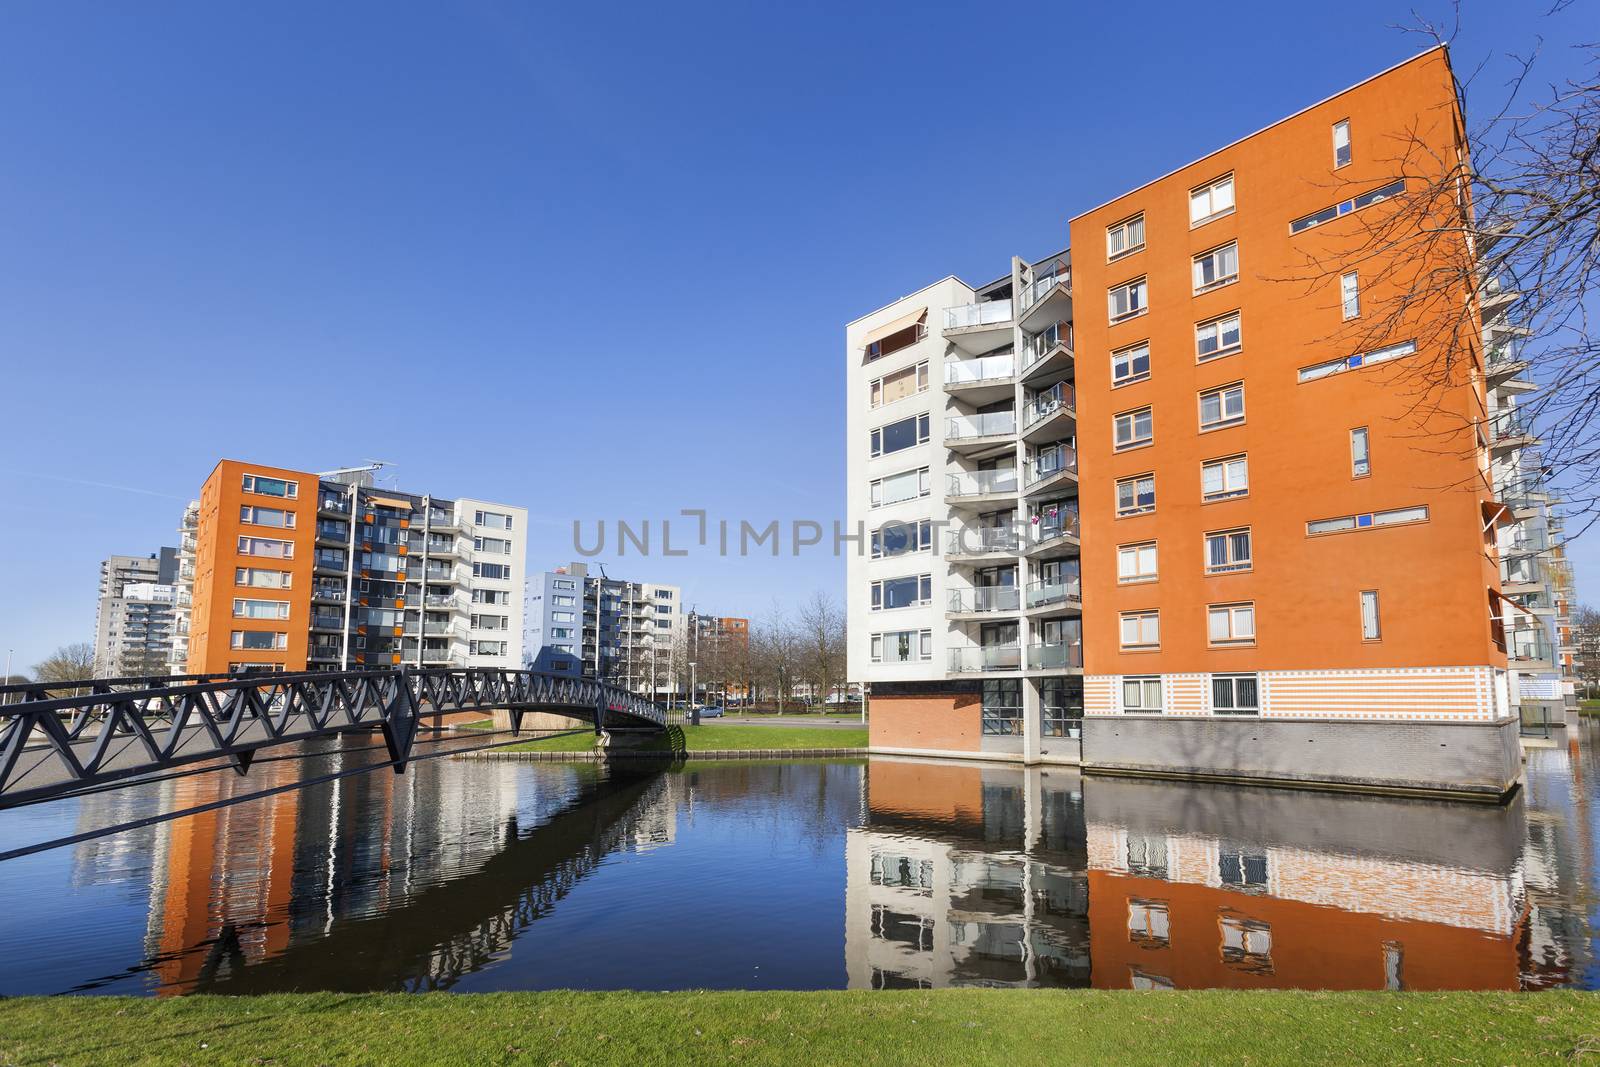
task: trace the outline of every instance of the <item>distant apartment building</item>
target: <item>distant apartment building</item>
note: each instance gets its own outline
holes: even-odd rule
[[[175,548],[164,548],[149,556],[112,556],[101,563],[94,651],[94,671],[96,678],[167,674],[175,630],[177,559]]]
[[[477,499],[413,493],[372,485],[371,467],[320,475],[224,459],[205,482],[195,514],[192,599],[188,629],[190,673],[414,667],[521,667],[527,512],[521,507]]]
[[[1373,260],[1344,267],[1339,252],[1408,185],[1385,146],[1404,133],[1437,161],[1465,150],[1446,51],[1439,47],[1070,220],[1070,251],[1013,261],[1003,276],[974,286],[950,276],[847,326],[849,517],[867,531],[863,551],[848,561],[850,678],[869,683],[874,750],[1078,764],[1108,773],[1172,775],[1501,795],[1520,773],[1517,674],[1522,615],[1539,610],[1502,591],[1503,540],[1516,538],[1496,497],[1516,449],[1529,446],[1486,366],[1440,396],[1423,444],[1399,373],[1420,360],[1418,310],[1400,314],[1391,337],[1352,351],[1337,341],[1397,294],[1379,283]],[[1307,260],[1339,265],[1315,288],[1283,280],[1305,274]],[[1492,323],[1498,295],[1488,282],[1471,317]]]
[[[714,688],[724,699],[743,700],[750,696],[743,669],[748,661],[750,635],[749,620],[741,617],[719,616],[691,611],[687,621],[687,659],[698,667],[697,681],[715,684]]]
[[[601,679],[639,693],[670,693],[675,673],[682,671],[684,630],[680,588],[676,586],[611,578],[590,571],[588,563],[576,563],[532,576],[528,583],[525,610],[525,661],[532,670],[564,672]]]

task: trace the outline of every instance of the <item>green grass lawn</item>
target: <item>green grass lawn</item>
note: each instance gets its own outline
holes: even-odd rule
[[[695,751],[830,748],[865,748],[868,743],[867,728],[798,726],[741,725],[710,723],[681,727],[684,749],[691,754]],[[497,751],[586,751],[594,747],[593,733],[580,733],[541,739],[500,749]],[[670,747],[672,742],[664,736],[661,747]]]
[[[1595,994],[1008,991],[971,989],[941,991],[429,994],[391,995],[304,994],[241,998],[124,999],[85,997],[0,1001],[0,1064],[567,1064],[613,1064],[720,1063],[813,1065],[1114,1064],[1118,1067],[1179,1064],[1600,1064],[1600,999]]]
[[[1600,700],[1580,700],[1579,714],[1589,716],[1600,716]]]

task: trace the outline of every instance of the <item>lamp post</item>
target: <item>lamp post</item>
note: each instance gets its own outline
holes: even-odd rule
[[[690,678],[689,701],[691,708],[696,702],[695,692],[696,690],[695,673],[697,665],[695,661],[690,661],[688,665],[690,669]]]

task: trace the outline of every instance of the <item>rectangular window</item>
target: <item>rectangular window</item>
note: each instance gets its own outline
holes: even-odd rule
[[[869,385],[869,407],[876,408],[927,390],[929,386],[929,362],[925,360],[915,365],[874,380]]]
[[[1350,199],[1292,221],[1290,225],[1291,233],[1296,234],[1404,192],[1405,184],[1404,179],[1399,179]]]
[[[469,642],[469,655],[480,656],[501,656],[506,654],[507,642],[500,641],[474,640]],[[560,650],[570,653],[572,649],[568,647]]]
[[[1350,163],[1352,159],[1352,149],[1350,135],[1350,125],[1348,120],[1341,120],[1333,124],[1332,131],[1334,166],[1337,169]]]
[[[871,585],[871,610],[887,610],[924,605],[932,602],[931,574],[918,575],[874,581]]]
[[[576,581],[572,579],[554,579],[552,582],[552,587],[557,590],[566,590],[568,591],[576,589]]]
[[[1190,212],[1191,226],[1195,226],[1233,211],[1235,205],[1233,175],[1229,174],[1190,191]]]
[[[930,416],[924,412],[870,431],[870,453],[873,458],[891,454],[929,441]]]
[[[1367,427],[1360,427],[1350,430],[1352,469],[1352,476],[1357,478],[1366,476],[1370,474],[1369,432]]]
[[[257,568],[242,568],[236,568],[235,585],[262,588],[292,588],[292,576],[290,572]]]
[[[871,661],[878,663],[902,663],[928,661],[933,658],[932,629],[895,631],[871,635]]]
[[[1208,641],[1213,645],[1223,645],[1253,643],[1255,639],[1254,610],[1253,603],[1210,605],[1207,610],[1207,629]]]
[[[1149,406],[1117,415],[1114,420],[1114,445],[1116,449],[1121,450],[1150,443],[1153,439],[1153,410]]]
[[[1256,715],[1260,713],[1257,676],[1253,674],[1236,675],[1212,675],[1212,711],[1217,714]]]
[[[929,495],[931,488],[929,468],[925,467],[871,481],[870,486],[870,503],[872,507],[884,506]]]
[[[1298,373],[1299,382],[1304,383],[1344,371],[1413,354],[1416,350],[1414,342],[1407,341],[1372,351],[1321,363],[1300,369]]]
[[[1244,388],[1241,382],[1201,393],[1199,397],[1199,419],[1201,432],[1242,423],[1245,418]]]
[[[1192,264],[1194,293],[1199,294],[1237,281],[1239,269],[1237,241],[1227,244],[1194,257]]]
[[[473,567],[473,576],[492,579],[511,579],[511,565],[474,562]]]
[[[1146,278],[1139,278],[1111,288],[1108,294],[1108,310],[1110,321],[1114,323],[1143,314],[1147,309]]]
[[[289,619],[290,607],[288,602],[248,599],[234,599],[233,604],[233,617],[238,618],[284,620]]]
[[[576,622],[575,612],[552,611],[551,616],[552,622]]]
[[[1109,261],[1143,248],[1145,244],[1145,223],[1143,215],[1139,214],[1107,228],[1107,257]]]
[[[1159,611],[1154,611],[1123,613],[1120,617],[1120,641],[1122,649],[1142,649],[1159,647]]]
[[[1153,542],[1118,546],[1118,581],[1123,583],[1152,581],[1157,578],[1157,545]]]
[[[478,510],[475,514],[475,525],[482,526],[488,528],[508,531],[512,529],[512,515],[490,511]]]
[[[244,492],[290,499],[298,499],[298,482],[249,474],[244,474],[242,482],[242,488]]]
[[[511,554],[512,544],[510,540],[490,537],[474,537],[474,550],[490,554],[497,554],[504,555]]]
[[[1141,343],[1112,353],[1112,379],[1114,387],[1148,378],[1150,370],[1150,355],[1148,342]]]
[[[1196,344],[1197,362],[1232,354],[1240,350],[1242,342],[1240,315],[1237,311],[1219,318],[1196,325]]]
[[[295,513],[284,509],[258,507],[249,505],[241,505],[240,512],[241,523],[288,529],[295,528]]]
[[[1162,689],[1160,676],[1148,677],[1123,677],[1122,682],[1122,702],[1123,710],[1144,713],[1162,712]]]
[[[1307,522],[1307,535],[1315,535],[1371,528],[1377,526],[1404,524],[1428,521],[1429,513],[1426,505],[1380,512],[1359,514]]]
[[[1342,319],[1347,321],[1359,317],[1360,313],[1359,284],[1358,272],[1352,271],[1341,275],[1340,280],[1341,309]]]
[[[567,595],[555,595],[551,597],[552,605],[557,606],[575,606],[576,602],[575,597]]]
[[[1363,640],[1374,641],[1379,640],[1381,635],[1378,592],[1374,590],[1365,590],[1360,593],[1360,611],[1362,631]]]
[[[1210,574],[1228,573],[1249,570],[1252,564],[1251,530],[1248,527],[1205,534],[1205,546],[1206,552],[1205,573]]]
[[[237,554],[269,558],[292,559],[294,555],[294,543],[289,541],[241,536],[238,539]]]
[[[476,589],[471,592],[471,602],[477,604],[489,604],[508,605],[510,601],[510,591],[500,590]],[[540,599],[535,595],[534,600]]]
[[[262,631],[231,631],[231,647],[235,649],[256,650],[284,650],[287,646],[287,633]]]
[[[1208,502],[1242,496],[1248,493],[1248,473],[1247,456],[1242,455],[1204,462],[1202,466],[1202,500]]]
[[[913,522],[888,524],[872,533],[871,558],[875,559],[927,551],[931,549],[932,521],[924,519]]]
[[[1140,514],[1153,511],[1155,507],[1154,474],[1147,474],[1119,480],[1116,486],[1116,505],[1118,517]]]

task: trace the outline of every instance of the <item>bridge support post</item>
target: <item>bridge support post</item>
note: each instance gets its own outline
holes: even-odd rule
[[[381,723],[381,728],[385,743],[396,774],[404,774],[408,757],[412,749],[418,725],[417,702],[411,690],[410,682],[403,668],[397,675],[394,694],[384,710]]]
[[[607,702],[603,692],[596,700],[594,716],[595,732],[598,737],[606,732],[604,726],[607,707]]]
[[[508,712],[511,728],[511,732],[513,736],[520,736],[521,732],[524,711],[512,707]]]

